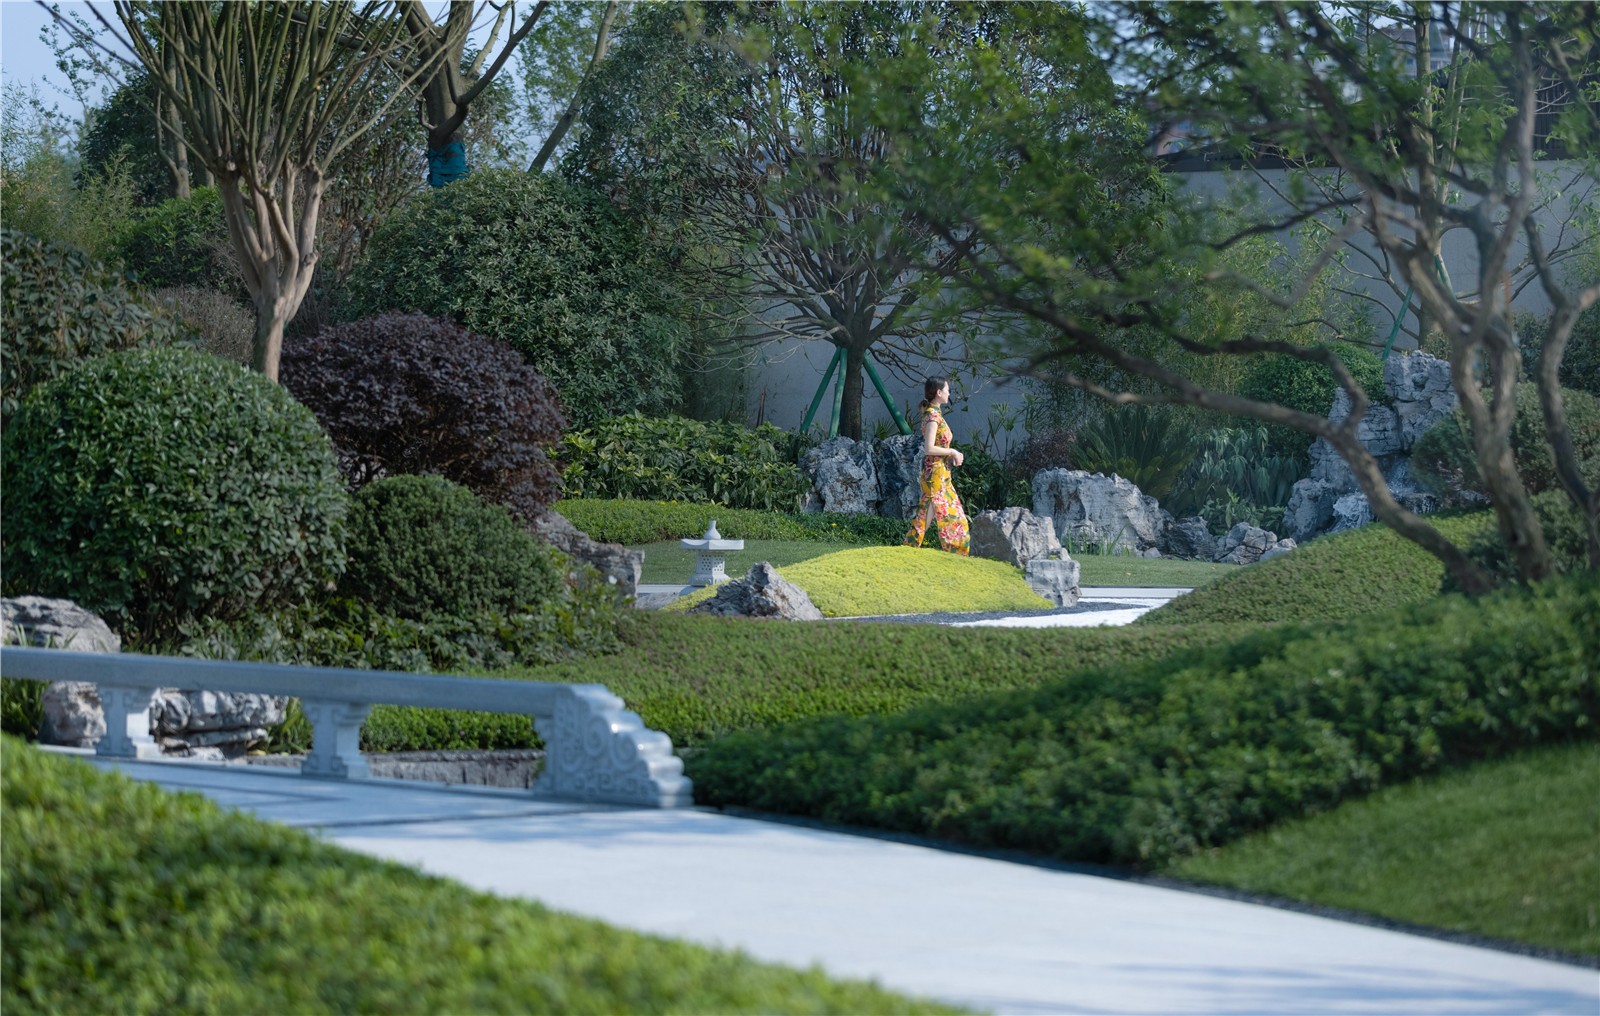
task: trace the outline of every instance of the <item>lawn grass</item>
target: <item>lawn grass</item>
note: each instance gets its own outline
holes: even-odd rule
[[[1174,587],[1195,588],[1239,571],[1240,566],[1171,559],[1143,559],[1127,555],[1085,555],[1073,558],[1080,563],[1080,583],[1086,586]],[[765,560],[780,569],[838,551],[839,545],[807,540],[745,540],[745,550],[727,555],[726,565],[729,577],[742,577],[754,563]],[[638,545],[631,549],[644,550],[645,556],[641,581],[648,584],[682,584],[687,582],[694,569],[694,555],[675,540]]]
[[[1510,939],[1600,957],[1600,745],[1588,743],[1547,747],[1394,786],[1313,817],[1291,822],[1181,861],[1167,869],[1176,877],[1366,912],[1419,924]]]
[[[804,590],[824,617],[853,617],[910,614],[949,611],[1019,611],[1051,609],[1052,603],[1031,590],[1017,567],[1001,561],[958,556],[933,549],[898,546],[872,546],[839,550],[780,568],[780,576]],[[667,610],[686,610],[716,594],[715,588],[706,588],[678,599],[668,606]]]
[[[726,569],[730,578],[742,578],[755,563],[765,560],[779,569],[837,551],[841,545],[810,540],[760,540],[745,540],[745,550],[725,555]],[[641,581],[648,584],[686,584],[694,570],[695,556],[692,551],[686,551],[677,540],[645,544],[631,548],[645,551]]]
[[[261,1012],[523,1013],[728,1012],[950,1012],[951,1008],[914,1000],[866,984],[756,961],[737,951],[710,949],[555,912],[533,902],[502,899],[398,865],[347,852],[298,830],[222,809],[195,794],[176,794],[5,738],[0,773],[0,867],[5,933],[0,942],[0,1006],[6,1013]]]
[[[1244,568],[1144,615],[1134,624],[1175,624],[1196,621],[1222,622],[1245,619],[1267,622],[1328,621],[1395,609],[1434,598],[1439,592],[1444,569],[1438,559],[1379,523],[1312,540],[1291,553]],[[1431,517],[1429,521],[1447,538],[1463,547],[1473,536],[1494,525],[1492,513],[1480,512],[1464,515]]]
[[[1173,559],[1144,559],[1126,555],[1085,555],[1073,557],[1080,564],[1080,585],[1087,587],[1101,586],[1198,588],[1239,572],[1241,568],[1237,565]]]

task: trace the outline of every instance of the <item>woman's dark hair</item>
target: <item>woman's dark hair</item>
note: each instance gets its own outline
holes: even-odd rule
[[[944,377],[927,377],[924,383],[924,397],[918,407],[924,411],[932,405],[935,397],[939,390],[949,384],[949,379]]]

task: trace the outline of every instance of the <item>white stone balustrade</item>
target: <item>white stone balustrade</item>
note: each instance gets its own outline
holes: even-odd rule
[[[146,758],[160,754],[149,734],[151,701],[157,688],[203,689],[222,692],[255,692],[298,697],[313,728],[313,744],[301,772],[306,777],[365,779],[369,770],[359,751],[359,729],[373,703],[529,715],[546,748],[544,768],[532,791],[538,797],[662,808],[692,806],[692,786],[666,734],[650,729],[603,685],[517,681],[125,654],[84,653],[53,649],[6,647],[0,651],[0,678],[48,681],[87,681],[98,685],[108,732],[96,745],[96,755],[117,758]]]

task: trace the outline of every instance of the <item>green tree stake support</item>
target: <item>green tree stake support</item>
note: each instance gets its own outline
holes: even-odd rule
[[[878,393],[883,400],[899,430],[902,435],[910,435],[913,431],[889,394],[869,352],[864,357],[865,367]]]
[[[837,348],[828,367],[825,371],[800,427],[800,432],[803,436],[808,432],[828,385],[844,354],[844,349]]]
[[[828,436],[832,438],[838,437],[839,425],[842,413],[842,405],[846,376],[846,370],[842,359],[835,379],[834,398]],[[845,351],[841,348],[838,355],[842,358]]]

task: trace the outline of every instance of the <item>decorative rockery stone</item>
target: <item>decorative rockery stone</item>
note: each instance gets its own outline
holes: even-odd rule
[[[1005,561],[1017,567],[1023,567],[1030,561],[1062,554],[1063,550],[1050,519],[1037,516],[1027,509],[1019,507],[1009,507],[1004,509],[983,511],[972,518],[970,552],[972,556]]]
[[[1032,485],[1034,515],[1051,518],[1059,541],[1069,545],[1087,544],[1134,551],[1157,549],[1164,542],[1165,528],[1172,516],[1161,511],[1155,498],[1145,495],[1131,481],[1116,475],[1109,477],[1080,470],[1048,469],[1034,474]]]
[[[1246,565],[1259,561],[1265,553],[1279,542],[1275,533],[1242,522],[1235,525],[1219,542],[1215,561],[1219,563]]]
[[[716,616],[795,620],[821,620],[823,616],[804,590],[782,578],[769,562],[760,562],[752,567],[745,578],[721,585],[716,595],[690,609],[690,613],[708,613]]]
[[[874,449],[871,442],[857,442],[849,438],[840,437],[828,440],[807,451],[800,461],[801,469],[811,482],[813,490],[804,507],[807,511],[852,514],[876,514],[881,502]]]
[[[921,500],[922,439],[920,435],[910,434],[874,441],[875,452],[874,461],[880,502],[877,512],[882,516],[909,522],[915,516]]]
[[[1031,590],[1059,607],[1071,607],[1077,604],[1081,591],[1079,583],[1080,565],[1063,552],[1060,557],[1030,559],[1024,566],[1024,578]]]
[[[1216,555],[1216,540],[1211,534],[1207,523],[1202,517],[1194,516],[1174,521],[1168,528],[1166,534],[1167,552],[1171,557],[1190,560],[1212,561]]]
[[[548,510],[533,523],[534,532],[552,546],[578,560],[593,566],[616,587],[619,595],[630,598],[635,597],[642,572],[643,552],[626,548],[619,544],[597,542],[575,527],[571,522],[554,510]]]
[[[0,643],[66,649],[77,652],[120,653],[120,639],[98,615],[79,607],[74,601],[33,596],[0,599]],[[42,720],[39,735],[41,743],[85,748],[93,746],[107,731],[99,693],[94,683],[75,682],[51,682],[42,694]]]

